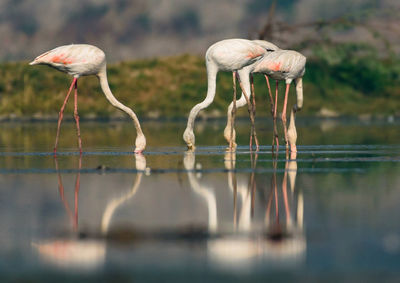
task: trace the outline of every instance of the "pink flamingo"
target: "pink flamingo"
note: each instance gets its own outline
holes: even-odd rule
[[[193,150],[195,147],[195,136],[193,130],[195,119],[199,111],[209,106],[214,99],[216,90],[216,76],[219,71],[231,71],[238,76],[241,88],[245,98],[248,104],[250,117],[253,125],[254,121],[253,113],[249,102],[250,93],[251,93],[249,78],[250,71],[244,67],[248,66],[261,59],[267,52],[265,49],[258,44],[249,40],[241,39],[226,39],[218,42],[209,47],[205,55],[207,72],[208,84],[207,96],[203,102],[199,103],[192,108],[189,115],[187,126],[183,135],[183,138],[189,149]],[[229,129],[226,129],[227,133],[232,133],[228,136],[231,144],[234,139],[234,136],[231,131],[233,128],[231,124]]]
[[[77,107],[77,79],[82,76],[94,75],[98,77],[103,92],[108,100],[112,105],[128,114],[133,120],[137,132],[135,153],[141,153],[145,148],[146,144],[146,140],[141,128],[139,121],[136,115],[131,109],[120,102],[115,98],[110,89],[107,78],[106,65],[106,60],[104,52],[97,47],[91,45],[81,44],[72,44],[58,47],[42,54],[29,64],[34,65],[40,64],[47,65],[61,71],[67,73],[74,77],[66,97],[59,113],[58,125],[56,139],[54,149],[54,153],[56,154],[61,124],[65,107],[73,87],[74,89],[74,117],[76,122],[79,148],[81,154],[82,152],[82,147],[80,134],[79,119]]]
[[[242,94],[239,100],[234,99],[234,101],[229,105],[227,113],[227,125],[224,131],[224,136],[226,140],[230,143],[230,147],[236,148],[235,138],[236,136],[234,127],[234,123],[236,108],[242,107],[247,103],[247,99]],[[270,42],[263,40],[253,40],[251,41],[259,45],[267,51],[264,56],[269,55],[267,54],[281,49],[274,44]],[[271,106],[271,113],[273,116],[273,101],[271,89],[268,76],[265,75],[266,82],[268,87]],[[252,112],[255,117],[255,98],[253,94],[253,107]],[[251,84],[253,90],[253,80],[251,72],[250,77]],[[257,64],[257,61],[252,64]],[[233,89],[236,89],[235,85]],[[233,97],[236,97],[235,93]],[[254,90],[253,93],[254,95]]]
[[[305,72],[306,57],[298,52],[291,50],[279,50],[272,52],[251,66],[251,73],[262,73],[276,80],[276,91],[273,115],[274,121],[276,121],[277,113],[278,84],[280,80],[285,80],[286,86],[283,109],[281,116],[282,122],[284,126],[284,132],[286,147],[288,150],[290,145],[291,152],[297,152],[296,142],[297,136],[294,120],[294,114],[302,108],[303,104],[303,91],[302,78]],[[294,80],[296,87],[297,102],[293,107],[289,129],[287,131],[286,124],[287,120],[286,115],[288,96],[290,85]],[[278,147],[278,139],[276,130],[274,130],[275,138]]]
[[[283,50],[279,49],[267,53],[259,60],[250,65],[244,67],[242,71],[249,74],[258,73],[263,73],[267,81],[271,104],[271,111],[274,121],[274,140],[279,147],[278,135],[276,127],[278,88],[278,84],[280,80],[284,80],[286,84],[286,88],[283,108],[281,117],[284,127],[284,131],[286,147],[288,148],[290,143],[292,153],[297,151],[296,143],[297,135],[295,124],[295,113],[301,109],[303,104],[303,95],[302,78],[305,72],[306,57],[298,52],[291,50]],[[286,129],[286,115],[289,87],[294,79],[296,86],[297,102],[294,106],[291,115],[289,129]],[[231,131],[231,117],[229,114],[232,110],[233,104],[232,102],[228,110],[228,121],[224,132],[225,138],[230,142],[228,132]],[[276,80],[276,84],[275,103],[273,100],[268,77],[270,77]],[[240,107],[244,105],[246,101],[242,93],[242,97],[236,101],[236,107]],[[263,41],[255,41],[258,43],[262,43],[266,45],[271,43]],[[234,134],[232,138],[236,138]]]

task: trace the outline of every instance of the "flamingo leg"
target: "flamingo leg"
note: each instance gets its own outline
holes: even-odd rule
[[[74,92],[74,116],[76,123],[77,130],[78,142],[80,154],[82,154],[82,146],[80,130],[79,119],[78,111],[77,106],[78,102],[77,91],[77,81],[75,81]]]
[[[248,110],[252,126],[251,127],[251,132],[255,139],[256,141],[257,139],[256,134],[254,126],[254,117],[253,115],[251,103],[249,97],[248,97],[241,80],[239,75],[238,75],[236,71],[237,78],[239,82],[239,84],[246,100],[248,106]],[[250,139],[250,150],[252,150],[252,144]],[[258,141],[257,142],[258,144]]]
[[[290,84],[286,84],[286,88],[284,102],[281,118],[282,120],[284,131],[284,136],[285,140],[286,150],[287,152],[289,149],[289,147],[286,123],[287,121],[286,117],[287,103],[289,90]]]
[[[254,86],[253,76],[251,73],[250,76],[251,87],[252,97],[252,110],[254,119],[255,119],[256,109],[255,93]],[[255,128],[255,120],[253,126],[254,127],[253,132],[254,137],[256,145],[256,151],[259,151],[259,143],[255,133],[256,133]]]
[[[54,150],[54,154],[56,154],[59,137],[60,130],[61,124],[63,118],[63,114],[68,100],[73,87],[74,87],[75,84],[76,86],[77,78],[74,78],[70,86],[69,90],[62,106],[60,110],[59,115],[57,131],[55,143]]]
[[[269,96],[270,100],[271,110],[271,114],[273,117],[274,113],[274,104],[271,88],[268,76],[266,75],[264,75],[265,77],[268,89]]]
[[[231,113],[231,126],[230,133],[229,150],[232,151],[233,151],[234,147],[236,147],[236,145],[234,145],[234,135],[233,133],[235,124],[236,108],[236,100],[237,96],[236,87],[236,79],[235,72],[232,73],[233,79],[233,107]]]
[[[279,148],[279,143],[277,127],[277,122],[276,124],[277,117],[278,91],[279,82],[277,81],[276,81],[275,100],[273,114],[273,127],[274,129],[272,147],[272,151],[274,151],[274,146],[276,143],[276,152],[278,152]]]

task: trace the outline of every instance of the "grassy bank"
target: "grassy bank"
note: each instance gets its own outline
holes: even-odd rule
[[[305,79],[304,108],[301,115],[315,115],[327,109],[342,115],[378,114],[391,115],[400,115],[400,62],[394,54],[381,59],[375,51],[366,46],[349,44],[339,46],[318,46],[313,51],[313,55],[308,59]],[[193,105],[203,100],[207,91],[206,71],[203,58],[199,56],[181,55],[182,56],[149,59],[109,64],[108,71],[110,86],[115,95],[120,101],[134,109],[140,117],[156,118],[161,117],[185,117]],[[52,118],[56,117],[72,79],[67,75],[45,66],[29,66],[26,62],[0,63],[0,118],[21,117]],[[97,78],[87,77],[79,80],[79,114],[83,118],[127,117],[107,102],[100,89]],[[219,73],[217,84],[217,93],[214,103],[201,114],[214,117],[225,115],[227,105],[232,100],[232,78],[230,73]],[[258,115],[268,115],[267,91],[265,82],[262,76],[256,75],[255,80],[258,105],[257,111]],[[290,103],[294,103],[295,93],[291,87]],[[73,104],[71,100],[66,111],[72,112]],[[241,109],[238,115],[247,115],[246,109]],[[283,97],[283,84],[281,84],[281,98]]]

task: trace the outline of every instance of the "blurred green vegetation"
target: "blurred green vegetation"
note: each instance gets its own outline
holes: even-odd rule
[[[305,89],[305,111],[314,113],[323,106],[336,111],[341,114],[351,115],[364,114],[394,114],[399,115],[400,97],[400,61],[398,56],[389,53],[384,57],[374,49],[365,44],[341,44],[333,47],[328,45],[317,45],[312,52],[316,55],[307,62],[307,71],[305,77],[306,84]],[[307,97],[311,98],[312,98],[307,101]]]
[[[361,44],[344,44],[336,45],[324,43],[313,47],[312,56],[308,56],[304,85],[304,107],[300,115],[315,115],[325,108],[342,115],[358,115],[362,114],[383,115],[400,115],[400,61],[398,56],[390,53],[383,56],[371,47]],[[186,117],[192,107],[205,98],[207,88],[206,71],[203,57],[185,54],[180,56],[138,60],[109,64],[108,73],[110,86],[115,96],[123,103],[133,108],[140,117],[158,118],[163,117],[171,118]],[[0,63],[0,118],[17,117],[56,118],[72,79],[71,77],[46,66],[29,66],[26,62]],[[92,76],[79,79],[79,113],[82,118],[128,118],[125,114],[118,111],[107,102],[100,89],[97,78]],[[217,92],[214,103],[200,114],[216,117],[225,116],[227,106],[232,98],[232,73],[220,72],[217,79]],[[258,115],[268,116],[269,105],[265,80],[262,75],[255,75],[255,81]],[[289,103],[293,104],[295,100],[295,91],[292,85]],[[72,115],[73,104],[70,100],[66,111]],[[243,108],[237,113],[241,116],[247,116],[247,109]],[[284,85],[280,83],[280,97],[282,101]]]

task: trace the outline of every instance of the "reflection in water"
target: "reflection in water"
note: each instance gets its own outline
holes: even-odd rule
[[[226,233],[218,224],[216,195],[214,189],[201,184],[194,174],[195,155],[188,152],[184,157],[184,163],[192,190],[203,198],[207,204],[209,220],[208,224],[211,237],[207,240],[207,255],[215,267],[238,270],[245,269],[256,264],[262,264],[266,262],[285,264],[295,264],[304,260],[306,249],[306,243],[303,228],[303,197],[301,192],[295,190],[295,183],[297,171],[297,163],[295,154],[291,156],[291,160],[286,161],[281,190],[278,189],[277,176],[277,159],[273,160],[273,171],[270,189],[265,200],[260,197],[261,207],[265,207],[264,219],[262,227],[258,229],[257,223],[253,223],[255,206],[255,200],[257,192],[256,175],[257,154],[251,155],[252,171],[249,177],[239,178],[235,172],[236,158],[236,152],[227,152],[225,156],[225,167],[228,171],[228,185],[233,197],[233,214],[232,229],[230,233]],[[290,193],[287,187],[288,177],[290,184]],[[284,214],[283,220],[280,215]]]
[[[210,233],[215,233],[218,225],[217,214],[217,206],[215,193],[214,189],[200,184],[197,178],[194,173],[195,157],[194,152],[189,151],[184,154],[184,166],[187,171],[187,173],[190,185],[193,191],[201,197],[203,198],[206,203],[208,210],[208,228]]]
[[[55,169],[56,167],[60,197],[64,205],[66,211],[71,221],[72,227],[74,232],[75,231],[76,233],[78,226],[78,200],[80,184],[80,171],[82,167],[82,154],[79,155],[78,166],[78,170],[75,183],[74,200],[74,212],[73,214],[67,201],[64,194],[64,186],[63,186],[61,173],[59,171],[58,160],[56,155],[54,155]]]
[[[145,157],[141,154],[135,154],[136,162],[136,169],[140,171],[136,175],[132,188],[126,194],[112,200],[108,203],[102,217],[101,226],[101,233],[106,236],[112,219],[112,217],[116,209],[133,197],[137,192],[140,185],[143,173],[146,169],[146,161]]]
[[[302,191],[295,191],[295,185],[297,170],[296,154],[292,152],[291,159],[286,161],[284,174],[282,182],[281,194],[283,203],[284,221],[280,218],[279,199],[278,187],[276,177],[276,159],[274,162],[274,169],[273,178],[271,184],[271,189],[268,198],[267,207],[265,215],[266,234],[266,238],[263,244],[264,256],[268,257],[272,257],[276,260],[284,260],[287,262],[289,259],[294,260],[302,259],[305,255],[306,244],[303,227],[304,201]],[[290,191],[288,194],[287,182],[289,177]],[[297,201],[297,206],[293,204]],[[296,212],[293,211],[296,207]],[[297,200],[295,197],[297,194]]]
[[[166,231],[135,231],[135,244],[142,247],[149,247],[155,244],[160,248],[157,253],[168,251],[168,246],[180,244],[182,240],[205,247],[207,259],[216,268],[242,270],[257,266],[266,266],[270,264],[297,264],[304,260],[306,248],[303,226],[303,194],[295,188],[297,165],[295,158],[286,161],[284,174],[280,183],[277,172],[277,159],[273,159],[273,170],[268,188],[259,180],[266,177],[257,173],[258,156],[250,154],[251,164],[251,173],[236,173],[237,158],[235,152],[226,152],[224,162],[227,173],[223,176],[228,188],[225,193],[212,185],[205,185],[195,165],[195,152],[186,152],[183,161],[192,192],[198,196],[198,201],[207,207],[207,234],[202,230],[200,235],[198,230],[188,231],[180,228]],[[65,269],[92,270],[104,266],[109,242],[117,237],[119,232],[125,233],[131,230],[110,231],[111,222],[117,221],[116,212],[136,196],[146,169],[146,158],[142,155],[135,155],[137,172],[131,189],[119,196],[109,200],[102,211],[99,231],[91,234],[84,233],[78,227],[78,196],[80,184],[80,171],[83,159],[79,158],[75,184],[74,199],[75,206],[73,210],[65,199],[61,173],[58,176],[60,197],[72,224],[71,235],[31,244],[37,250],[42,261]],[[224,209],[223,203],[229,203],[228,210]],[[56,168],[59,173],[58,160],[55,159]],[[139,237],[150,241],[136,241]],[[221,198],[221,193],[227,196]]]
[[[136,154],[136,169],[140,170],[136,175],[132,188],[124,195],[118,198],[111,200],[106,207],[101,222],[101,229],[102,237],[98,237],[93,239],[87,239],[80,237],[78,226],[78,197],[80,185],[80,171],[82,167],[82,155],[79,156],[77,177],[76,177],[74,197],[75,208],[73,214],[67,201],[64,196],[64,188],[61,175],[59,172],[58,161],[55,156],[55,165],[58,172],[58,180],[60,196],[66,211],[72,223],[72,227],[73,235],[68,239],[62,239],[48,240],[37,243],[32,243],[32,246],[37,250],[42,261],[65,269],[92,270],[100,267],[104,265],[106,254],[106,243],[105,239],[114,213],[116,209],[133,197],[137,191],[140,185],[143,173],[146,169],[146,160],[144,156]]]

